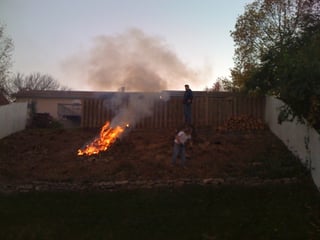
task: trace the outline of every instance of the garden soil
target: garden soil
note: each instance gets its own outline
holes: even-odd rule
[[[10,184],[34,181],[65,182],[83,182],[120,181],[126,180],[131,181],[181,179],[232,178],[237,179],[251,177],[266,177],[273,165],[270,158],[281,159],[287,159],[283,162],[276,164],[278,168],[283,168],[284,172],[291,168],[295,164],[300,164],[288,151],[282,142],[268,129],[240,131],[219,131],[209,128],[195,129],[192,135],[194,144],[187,144],[187,168],[182,168],[178,163],[175,167],[171,163],[173,144],[176,129],[159,130],[151,129],[144,130],[134,129],[127,129],[124,133],[107,151],[92,156],[78,156],[76,151],[91,142],[99,133],[99,129],[90,130],[80,129],[37,129],[25,130],[0,139],[0,182]],[[285,156],[295,162],[291,164]]]

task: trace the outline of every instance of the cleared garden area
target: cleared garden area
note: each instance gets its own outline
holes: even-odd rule
[[[141,130],[132,130],[114,144],[108,151],[92,156],[77,156],[77,150],[94,137],[98,130],[71,129],[28,129],[0,140],[0,178],[1,182],[0,213],[0,239],[318,239],[320,235],[320,196],[308,171],[267,128],[238,131],[230,131],[227,124],[218,129],[195,129],[193,146],[188,146],[188,162],[187,169],[171,165],[172,143],[175,129],[145,131]]]

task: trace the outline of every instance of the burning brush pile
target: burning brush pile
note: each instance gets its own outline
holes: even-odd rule
[[[128,122],[133,129],[139,121],[153,114],[153,107],[156,102],[169,100],[169,96],[166,92],[159,93],[159,90],[164,90],[173,88],[183,85],[185,80],[192,79],[196,82],[199,80],[198,70],[193,70],[188,66],[169,48],[167,43],[160,38],[146,34],[139,29],[134,28],[116,36],[102,35],[96,38],[92,48],[84,55],[76,54],[77,57],[71,57],[65,61],[65,66],[68,71],[76,73],[77,78],[85,82],[90,84],[90,88],[94,90],[119,89],[118,93],[107,99],[107,108],[113,112],[115,116],[114,119],[109,119],[112,123],[106,123],[102,128],[100,134],[90,143],[77,151],[78,156],[88,155],[95,155],[102,151],[108,150],[113,143],[123,134],[126,128]]]
[[[81,149],[79,149],[77,155],[80,156],[86,155],[89,156],[96,154],[100,153],[99,152],[108,150],[111,146],[122,134],[125,130],[125,129],[129,127],[129,123],[124,126],[120,126],[112,127],[110,126],[110,122],[107,121],[103,126],[98,137],[97,137],[90,143]]]
[[[153,106],[156,101],[165,101],[167,98],[161,98],[162,95],[156,92],[150,93],[144,93],[140,93],[122,94],[122,93],[115,95],[113,99],[111,99],[111,104],[109,104],[115,108],[111,109],[115,114],[114,118],[110,122],[108,121],[103,125],[99,134],[93,141],[87,144],[76,152],[78,156],[87,156],[96,155],[101,152],[108,151],[113,144],[119,139],[123,137],[124,133],[135,127],[136,124],[142,119],[151,115],[153,110]]]
[[[223,125],[218,127],[217,130],[219,132],[223,132],[242,131],[256,131],[263,130],[267,129],[265,124],[262,120],[246,115],[241,115],[239,116],[233,116],[226,121]]]

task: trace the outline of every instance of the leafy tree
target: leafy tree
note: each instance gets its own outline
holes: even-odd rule
[[[5,28],[4,26],[0,24],[0,92],[2,92],[5,96],[9,95],[7,83],[7,80],[9,76],[9,70],[11,66],[11,55],[14,47],[13,42],[10,38],[5,36],[5,31],[4,33]]]
[[[305,119],[318,130],[320,130],[320,36],[320,1],[301,1],[300,15],[302,20],[299,23],[299,33],[290,39],[292,41],[280,42],[275,42],[274,46],[270,47],[267,52],[261,56],[259,65],[257,65],[245,83],[245,88],[251,91],[258,91],[276,96],[288,105],[282,107],[279,117],[279,121],[291,120],[297,117],[302,121]]]
[[[216,80],[219,81],[221,83],[222,87],[223,90],[229,92],[237,92],[239,89],[235,86],[233,81],[232,81],[226,77],[220,77]]]
[[[230,33],[235,43],[235,49],[234,60],[235,66],[231,71],[231,75],[235,86],[242,90],[246,80],[250,77],[261,62],[263,56],[266,55],[269,50],[276,47],[281,49],[287,43],[291,41],[294,37],[299,35],[301,31],[301,27],[303,3],[307,1],[299,0],[256,0],[253,3],[246,5],[244,14],[239,16],[235,25],[235,30]]]
[[[265,56],[264,61],[252,76],[246,83],[246,88],[253,90],[259,89],[262,93],[274,95],[289,105],[284,107],[280,117],[280,122],[284,120],[292,120],[295,116],[300,119],[305,118],[313,125],[318,125],[320,118],[320,31],[311,35],[307,33],[296,41],[280,52],[276,52],[272,50]]]

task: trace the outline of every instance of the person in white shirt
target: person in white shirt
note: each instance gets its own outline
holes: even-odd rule
[[[186,152],[185,145],[189,139],[190,141],[191,139],[191,133],[192,131],[190,127],[187,127],[187,128],[178,132],[175,137],[174,142],[173,152],[172,163],[174,165],[176,164],[176,160],[178,156],[180,156],[181,164],[184,168],[185,167],[186,161]]]

